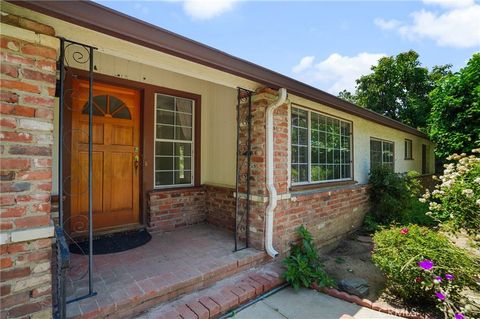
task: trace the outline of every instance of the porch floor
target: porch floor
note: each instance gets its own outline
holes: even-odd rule
[[[96,296],[67,305],[67,317],[74,317],[129,317],[167,300],[174,298],[182,294],[206,287],[221,279],[264,262],[266,257],[264,252],[249,248],[233,253],[234,245],[233,234],[208,224],[199,224],[167,233],[153,234],[150,242],[138,248],[118,253],[93,256],[93,283]],[[87,256],[72,254],[67,281],[67,300],[84,295],[88,292]]]

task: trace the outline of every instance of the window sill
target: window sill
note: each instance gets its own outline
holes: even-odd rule
[[[353,180],[350,180],[346,181],[339,181],[310,184],[302,185],[291,186],[290,189],[291,192],[320,189],[326,188],[330,188],[344,186],[348,186],[353,185],[358,183],[357,181]]]
[[[169,192],[174,191],[189,191],[202,190],[203,188],[202,186],[192,185],[184,186],[186,185],[178,185],[180,186],[175,186],[161,187],[157,187],[151,190],[149,193]]]

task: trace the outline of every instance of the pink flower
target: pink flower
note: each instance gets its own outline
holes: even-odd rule
[[[418,262],[419,267],[420,267],[425,270],[431,270],[433,268],[434,264],[431,260],[425,259],[425,260]]]
[[[437,284],[441,282],[442,282],[442,277],[440,276],[435,276],[434,279],[434,283],[438,283]]]
[[[465,319],[464,315],[460,313],[456,313],[454,317],[456,319]]]
[[[445,295],[440,292],[436,292],[435,294],[438,299],[442,301],[445,300]]]
[[[403,227],[400,231],[401,234],[404,235],[408,234],[409,230],[406,226],[404,229]]]
[[[454,280],[455,276],[451,274],[445,274],[445,278],[450,281]]]

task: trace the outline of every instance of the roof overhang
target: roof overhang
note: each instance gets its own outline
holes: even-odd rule
[[[226,72],[258,83],[276,89],[283,87],[290,93],[359,117],[427,139],[427,135],[416,129],[367,109],[355,105],[323,91],[263,67],[231,55],[216,49],[140,20],[111,9],[91,1],[8,1],[14,4],[23,7],[90,29],[146,47]]]

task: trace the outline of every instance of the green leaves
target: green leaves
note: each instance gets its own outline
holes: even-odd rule
[[[286,271],[282,275],[285,280],[296,290],[302,287],[310,288],[313,283],[317,283],[320,286],[330,286],[334,284],[333,280],[329,278],[323,268],[323,266],[320,262],[316,248],[311,234],[302,224],[297,231],[300,238],[299,244],[293,244],[291,248],[290,255],[283,262],[286,267]]]
[[[453,153],[469,152],[480,144],[480,52],[472,56],[466,67],[453,74],[449,74],[440,79],[436,83],[436,87],[429,95],[432,104],[432,108],[428,123],[428,127],[430,138],[437,143],[436,152],[437,156],[444,158]]]

